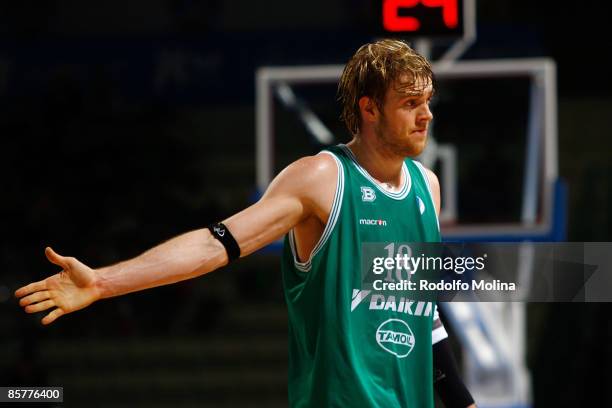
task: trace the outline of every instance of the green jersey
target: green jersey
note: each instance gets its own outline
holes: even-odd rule
[[[407,158],[403,166],[403,185],[398,192],[385,191],[359,164],[347,145],[337,145],[319,154],[332,154],[338,167],[338,173],[335,196],[327,224],[319,241],[306,261],[301,262],[296,255],[295,239],[291,231],[286,238],[282,264],[284,288],[289,318],[289,402],[291,407],[433,407],[432,335],[435,307],[431,302],[414,302],[403,297],[376,293],[362,288],[361,261],[362,242],[440,242],[439,226],[425,170],[420,163]]]

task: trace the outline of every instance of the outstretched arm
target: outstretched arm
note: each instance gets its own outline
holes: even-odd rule
[[[208,229],[204,228],[183,234],[157,246],[134,258],[108,267],[93,269],[73,257],[64,257],[47,248],[45,253],[49,261],[62,268],[61,272],[18,289],[15,293],[28,314],[52,309],[42,320],[42,324],[50,324],[61,316],[81,309],[100,299],[116,296],[153,287],[169,284],[202,275],[227,264],[228,258],[224,246],[212,236]],[[304,219],[313,216],[324,217],[326,204],[319,198],[325,196],[320,189],[336,187],[320,180],[335,180],[336,166],[326,154],[301,159],[290,165],[278,175],[260,201],[224,221],[240,246],[241,256],[246,256],[279,238]]]

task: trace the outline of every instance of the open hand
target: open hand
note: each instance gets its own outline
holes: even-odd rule
[[[20,298],[19,304],[23,307],[27,313],[34,313],[52,309],[41,321],[45,325],[52,323],[61,316],[84,308],[99,299],[99,292],[96,286],[96,272],[73,257],[63,257],[54,252],[51,248],[47,247],[44,252],[50,262],[61,267],[62,271],[43,280],[26,285],[15,292],[15,296]]]

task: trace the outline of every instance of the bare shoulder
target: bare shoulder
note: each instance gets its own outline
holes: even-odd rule
[[[424,166],[423,166],[429,182],[432,192],[432,198],[438,215],[440,214],[441,204],[441,199],[440,184],[438,178],[434,172],[430,169]]]
[[[283,172],[297,172],[303,177],[335,177],[337,173],[337,166],[333,157],[328,154],[319,154],[311,156],[307,156],[297,160],[288,166]]]
[[[334,200],[337,186],[338,166],[332,156],[328,154],[320,154],[304,157],[292,163],[279,173],[270,185],[262,198],[264,202],[270,199],[282,197],[298,201],[302,209],[302,221],[314,215],[322,222],[326,222]]]
[[[336,184],[337,167],[333,158],[325,154],[315,156],[305,157],[296,161],[288,166],[275,177],[260,200],[242,211],[223,221],[225,225],[229,228],[240,246],[241,254],[247,255],[277,239],[293,228],[315,218],[324,223],[332,206]]]
[[[430,169],[424,166],[423,167],[425,170],[428,180],[432,188],[432,190],[440,190],[440,186],[438,178],[436,174]]]
[[[309,195],[313,193],[321,193],[321,189],[331,188],[332,191],[335,190],[335,183],[338,172],[338,167],[333,157],[328,154],[318,154],[313,156],[307,156],[297,160],[289,165],[278,174],[269,187],[268,192],[272,193],[280,190]]]

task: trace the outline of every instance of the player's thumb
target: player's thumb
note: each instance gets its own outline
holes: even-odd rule
[[[66,258],[56,253],[52,248],[46,246],[45,250],[45,254],[47,258],[50,262],[63,268],[64,269],[68,269],[68,263]]]

